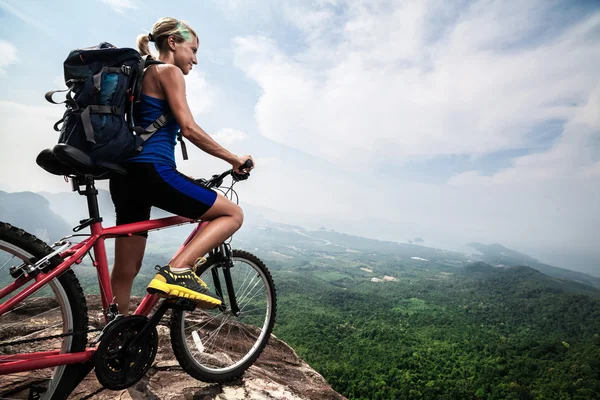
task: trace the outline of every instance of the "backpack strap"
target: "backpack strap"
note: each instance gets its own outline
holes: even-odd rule
[[[53,104],[65,104],[70,107],[74,109],[78,108],[76,101],[73,99],[72,94],[72,88],[67,88],[69,89],[49,91],[45,95],[45,99],[49,102]],[[67,92],[65,97],[66,97],[65,101],[59,102],[57,102],[53,100],[53,96],[55,93],[59,93],[60,92]]]
[[[143,78],[146,68],[151,65],[160,64],[164,63],[154,59],[149,55],[142,56],[138,65],[137,77],[134,86],[133,100],[131,103],[131,107],[133,107],[133,102],[138,102],[140,101]],[[153,122],[145,128],[138,126],[134,126],[133,129],[136,133],[136,134],[142,138],[144,142],[150,138],[153,134],[168,123],[173,117],[172,113],[169,111],[160,116]],[[181,131],[178,131],[177,136],[177,140],[180,142],[182,151],[183,159],[187,161],[188,157],[187,149]],[[141,145],[137,151],[141,151],[142,147]]]
[[[165,113],[160,116],[146,128],[143,128],[139,126],[135,126],[134,130],[138,136],[142,138],[144,142],[150,138],[157,131],[166,125],[174,117],[170,111]],[[186,145],[184,141],[182,134],[180,129],[177,134],[177,139],[180,143],[182,151],[183,159],[188,161],[188,155]],[[140,151],[142,150],[143,144],[136,150]]]
[[[81,120],[83,125],[86,138],[88,142],[96,143],[94,133],[93,127],[91,122],[90,113],[104,114],[108,114],[121,115],[119,108],[113,106],[101,105],[91,105],[87,106],[81,114]]]
[[[177,138],[180,143],[182,151],[183,158],[184,160],[188,160],[188,155],[186,145],[183,139],[183,136],[180,129],[177,134]]]
[[[141,57],[141,58],[138,64],[138,68],[136,80],[133,90],[134,100],[135,102],[139,102],[145,70],[148,66],[158,64],[163,64],[163,62],[154,59],[149,55],[145,55]]]
[[[173,117],[170,112],[166,112],[160,116],[153,122],[148,126],[145,129],[140,126],[135,126],[134,131],[145,141],[150,138],[153,134],[168,123]]]

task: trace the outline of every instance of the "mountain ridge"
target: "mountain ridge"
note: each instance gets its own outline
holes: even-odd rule
[[[264,229],[279,229],[278,236],[294,238],[302,236],[341,247],[346,246],[346,251],[379,252],[388,254],[414,251],[413,256],[426,259],[431,256],[441,259],[461,260],[460,262],[481,261],[497,266],[512,265],[527,265],[555,278],[567,279],[600,288],[600,279],[591,275],[542,263],[526,254],[508,248],[498,243],[493,243],[488,245],[477,242],[471,242],[466,244],[482,254],[468,254],[429,247],[423,244],[394,242],[362,237],[332,230],[308,230],[298,225],[292,225],[281,222],[271,221],[265,218],[260,209],[249,204],[243,204],[246,215],[246,224],[236,236],[249,239],[248,231],[259,229],[264,225]],[[51,240],[56,240],[59,231],[64,235],[70,233],[69,225],[74,226],[82,219],[87,217],[87,205],[84,198],[77,199],[75,193],[63,192],[57,193],[39,192],[24,192],[10,193],[0,191],[0,217],[8,222],[34,233],[40,233],[40,229],[27,217],[35,209],[36,221],[51,221],[42,228],[48,230],[55,226],[60,227],[52,230]],[[108,191],[99,188],[99,206],[106,225],[114,224],[114,208]],[[152,218],[158,218],[172,214],[153,207]],[[18,217],[6,209],[11,207],[18,210],[23,210]],[[47,217],[40,215],[47,212]]]

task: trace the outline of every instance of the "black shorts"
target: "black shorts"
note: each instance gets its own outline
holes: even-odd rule
[[[199,219],[204,213],[210,209],[218,197],[216,192],[203,186],[194,180],[182,174],[172,167],[167,165],[148,163],[128,163],[126,167],[128,174],[112,177],[109,185],[112,200],[115,206],[117,225],[143,221],[150,219],[151,206],[155,206],[173,214],[193,219]],[[147,237],[147,232],[143,235]]]

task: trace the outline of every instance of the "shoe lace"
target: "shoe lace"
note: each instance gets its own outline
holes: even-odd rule
[[[196,273],[192,271],[191,274],[194,280],[199,283],[202,287],[207,288],[208,288],[207,284],[200,278],[196,275]]]

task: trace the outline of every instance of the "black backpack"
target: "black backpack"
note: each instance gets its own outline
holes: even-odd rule
[[[60,133],[58,142],[72,146],[86,153],[95,161],[104,161],[114,163],[120,163],[140,152],[144,143],[149,137],[174,117],[169,113],[165,113],[147,127],[136,126],[134,119],[134,106],[139,102],[144,71],[147,66],[160,63],[148,56],[141,56],[136,50],[129,48],[117,48],[109,43],[104,42],[94,47],[72,50],[64,63],[64,78],[68,89],[48,92],[45,96],[48,101],[54,104],[65,104],[67,108],[63,117],[54,125],[54,129]],[[51,97],[58,92],[67,92],[65,101],[57,103]],[[185,159],[188,159],[180,131],[178,136]]]

